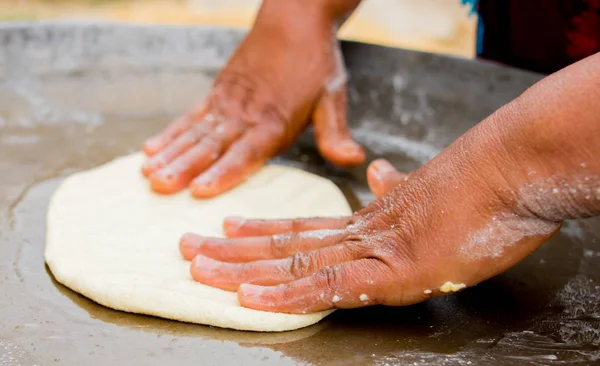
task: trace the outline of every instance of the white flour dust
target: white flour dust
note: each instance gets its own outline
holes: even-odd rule
[[[482,258],[498,258],[502,256],[507,248],[513,246],[526,237],[541,235],[548,235],[558,228],[558,224],[533,218],[525,218],[514,215],[502,217],[496,216],[492,218],[492,222],[483,229],[471,235],[467,243],[461,247],[461,255],[469,259],[474,260]]]

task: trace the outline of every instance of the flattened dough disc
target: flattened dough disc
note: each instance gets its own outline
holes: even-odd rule
[[[153,194],[139,171],[145,157],[140,152],[113,161],[100,167],[73,175],[63,182],[52,198],[47,220],[47,238],[45,259],[53,274],[60,283],[100,304],[114,309],[183,321],[241,330],[264,331],[282,331],[300,328],[316,323],[331,312],[325,312],[303,315],[263,312],[240,307],[236,294],[197,283],[190,277],[189,262],[182,258],[178,250],[178,242],[181,235],[189,231],[208,236],[222,236],[222,222],[225,216],[235,215],[257,218],[283,218],[350,215],[351,210],[342,193],[332,182],[301,170],[280,166],[267,166],[239,187],[214,199],[206,200],[193,199],[188,191],[176,195],[164,196]]]

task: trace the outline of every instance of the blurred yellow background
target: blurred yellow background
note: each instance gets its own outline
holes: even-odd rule
[[[476,16],[469,14],[469,8],[461,4],[461,0],[364,0],[360,7],[339,32],[341,38],[397,47],[468,57],[474,57],[476,37]],[[0,0],[0,20],[6,21],[56,19],[63,20],[107,20],[151,24],[203,24],[245,28],[251,25],[260,0]]]

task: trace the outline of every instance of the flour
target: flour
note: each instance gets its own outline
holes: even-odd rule
[[[504,215],[492,217],[492,222],[482,229],[471,235],[468,240],[460,249],[461,256],[469,260],[475,260],[483,258],[500,258],[504,253],[505,249],[514,245],[527,237],[542,235],[548,235],[558,228],[558,224],[553,222],[548,222],[535,218],[530,218],[520,217],[516,215]]]

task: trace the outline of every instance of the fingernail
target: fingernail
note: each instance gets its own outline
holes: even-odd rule
[[[174,176],[175,175],[172,167],[171,166],[167,166],[160,169],[158,170],[152,175],[158,177],[161,179],[172,180]]]
[[[190,186],[190,190],[193,196],[197,198],[206,198],[204,199],[212,198],[221,192],[218,183],[213,175],[208,175],[204,174],[204,175],[195,179]]]
[[[193,185],[197,186],[201,188],[210,188],[214,183],[214,178],[213,180],[210,176],[204,175],[203,175],[199,177],[195,179],[194,178]]]
[[[221,263],[217,261],[201,255],[197,255],[194,259],[192,263],[191,270],[193,278],[200,278],[213,277],[215,272],[217,272],[221,265]]]
[[[373,161],[374,168],[380,173],[387,173],[395,170],[391,164],[384,160],[378,160],[374,162]]]
[[[242,217],[238,216],[233,216],[229,217],[226,217],[224,223],[224,224],[226,231],[236,231],[244,224],[246,220]]]
[[[186,260],[191,260],[197,255],[198,249],[202,246],[204,241],[198,236],[192,233],[186,233],[180,238],[179,245],[180,252]]]
[[[255,285],[251,284],[241,284],[239,287],[239,291],[241,295],[247,298],[257,298],[262,296],[265,290],[264,286]]]

